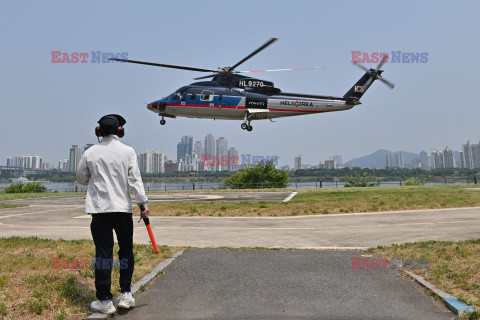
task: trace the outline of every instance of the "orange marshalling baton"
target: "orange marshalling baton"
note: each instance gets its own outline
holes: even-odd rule
[[[148,218],[143,218],[143,219],[147,229],[155,254],[158,254],[159,252],[154,236],[151,228],[149,218],[147,217]],[[145,206],[143,205],[138,206],[140,207],[141,212],[144,212],[145,210]],[[140,218],[139,223],[140,221],[142,218]]]

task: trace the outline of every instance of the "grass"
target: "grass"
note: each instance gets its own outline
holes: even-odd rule
[[[95,254],[93,241],[87,240],[68,241],[39,239],[34,237],[29,238],[12,237],[8,238],[0,238],[0,298],[0,319],[83,319],[89,312],[89,305],[91,301],[96,300],[94,288],[94,269],[52,269],[52,257],[67,258],[70,262],[74,259],[91,259]],[[135,267],[132,284],[151,271],[156,265],[173,254],[177,249],[164,246],[159,247],[160,254],[155,255],[150,245],[134,245]],[[112,273],[112,293],[115,297],[120,291],[119,282],[119,269],[115,268]],[[114,259],[118,248],[117,243],[114,249]]]
[[[349,213],[427,209],[480,206],[480,192],[463,189],[467,186],[419,186],[352,188],[324,189],[298,189],[298,194],[288,203],[276,202],[259,202],[255,203],[245,202],[160,202],[150,203],[149,207],[152,216],[267,216],[287,216]],[[138,215],[138,207],[135,211]]]
[[[84,193],[0,193],[0,201],[19,199],[29,198],[50,197],[62,196],[73,195],[84,195]]]
[[[373,250],[380,256],[388,258],[397,257],[404,259],[428,259],[428,269],[416,269],[408,270],[423,277],[437,288],[446,292],[467,304],[476,308],[480,312],[480,239],[455,242],[447,241],[436,241],[418,242],[399,245],[394,245],[386,247],[380,246]],[[478,312],[472,319],[480,319]]]
[[[13,208],[20,207],[24,207],[29,205],[21,204],[13,204],[7,203],[9,204],[4,203],[0,203],[0,209]]]

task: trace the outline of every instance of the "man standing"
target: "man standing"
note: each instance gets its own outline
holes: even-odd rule
[[[85,151],[80,160],[77,172],[77,181],[84,185],[88,185],[85,206],[85,212],[92,215],[91,231],[96,250],[95,277],[96,296],[98,300],[91,303],[92,311],[108,314],[116,313],[116,309],[112,302],[111,283],[111,271],[113,263],[113,249],[114,243],[113,230],[115,230],[119,246],[118,256],[120,263],[120,284],[122,295],[117,307],[130,308],[134,306],[135,302],[130,289],[134,267],[133,244],[133,232],[132,205],[129,191],[129,187],[133,191],[138,205],[144,205],[145,209],[141,214],[142,218],[148,217],[149,213],[147,205],[148,200],[145,193],[137,162],[137,157],[134,149],[120,142],[119,138],[124,136],[125,119],[118,115],[113,114],[102,117],[98,122],[99,126],[95,128],[96,137],[103,137],[102,141]]]

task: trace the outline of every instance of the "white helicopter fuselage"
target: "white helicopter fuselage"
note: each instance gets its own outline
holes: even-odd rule
[[[306,96],[291,94],[281,94],[268,96],[256,93],[250,93],[236,88],[230,89],[208,88],[196,93],[189,93],[194,88],[189,88],[184,92],[178,92],[148,105],[148,109],[162,116],[173,117],[204,118],[212,119],[249,120],[272,119],[277,118],[329,112],[340,111],[351,109],[354,105],[346,103],[345,99],[336,97]],[[230,95],[224,91],[229,91],[233,94]]]

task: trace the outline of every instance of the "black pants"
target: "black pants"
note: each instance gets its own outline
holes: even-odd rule
[[[111,286],[111,273],[113,257],[113,249],[114,243],[113,230],[115,230],[119,246],[118,259],[120,270],[120,282],[121,292],[130,291],[130,289],[134,267],[133,242],[133,224],[132,213],[116,213],[104,213],[92,214],[91,231],[96,250],[95,277],[96,297],[100,300],[107,300],[112,299]]]

